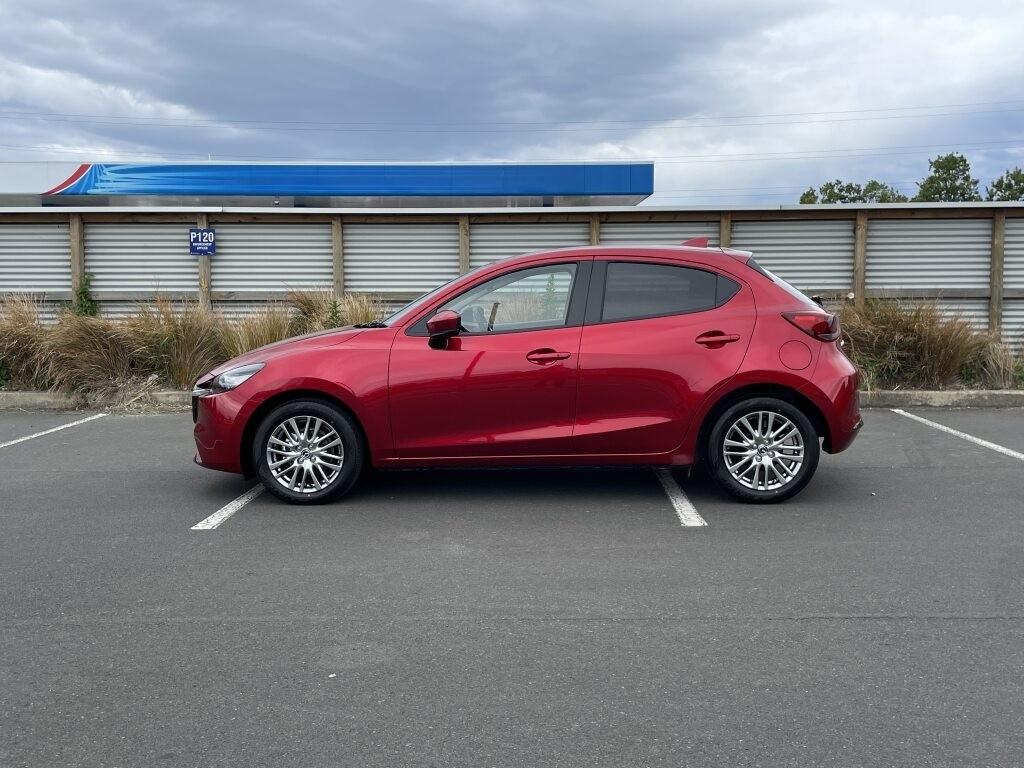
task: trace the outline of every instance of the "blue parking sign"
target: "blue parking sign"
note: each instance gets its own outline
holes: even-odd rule
[[[212,255],[216,253],[216,247],[215,230],[212,228],[190,228],[189,233],[189,245],[190,255]]]

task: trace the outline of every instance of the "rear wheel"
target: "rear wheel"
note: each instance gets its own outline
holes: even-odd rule
[[[301,504],[323,503],[339,498],[351,490],[360,476],[364,461],[364,449],[357,429],[349,416],[333,405],[315,400],[298,400],[281,405],[266,416],[256,433],[253,458],[259,478],[268,491],[290,503]]]
[[[820,452],[817,434],[812,423],[802,411],[790,403],[775,398],[763,397],[741,401],[725,411],[716,422],[710,434],[707,450],[708,462],[712,476],[721,488],[742,501],[753,503],[770,503],[785,500],[800,492],[810,480],[816,469]]]

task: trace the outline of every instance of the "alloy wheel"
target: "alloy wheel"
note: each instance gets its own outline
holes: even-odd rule
[[[744,487],[757,491],[776,490],[789,484],[797,477],[804,460],[805,449],[803,437],[797,426],[788,418],[774,411],[754,411],[741,416],[727,429],[722,449],[726,468],[732,477]]]
[[[267,465],[276,482],[290,491],[305,494],[317,493],[327,488],[337,480],[343,466],[345,455],[343,442],[339,434],[329,422],[317,416],[298,415],[287,419],[276,426],[268,438],[266,450]]]

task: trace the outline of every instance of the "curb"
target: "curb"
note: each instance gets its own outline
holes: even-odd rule
[[[917,390],[875,391],[860,391],[860,403],[862,407],[985,407],[991,408],[1024,407],[1024,390],[943,390],[937,391]],[[90,402],[79,396],[71,396],[60,393],[41,391],[0,391],[0,410],[74,410],[92,407],[116,407],[117,403],[103,402]],[[176,390],[156,390],[143,395],[132,405],[188,408],[190,404],[190,393]]]
[[[117,408],[122,403],[101,400],[91,401],[81,396],[63,394],[58,392],[38,391],[0,391],[0,410],[77,410],[89,408]],[[151,406],[187,408],[190,404],[190,393],[176,390],[159,390],[149,392],[130,402],[130,406]]]
[[[941,390],[937,391],[917,390],[899,390],[893,391],[876,390],[859,392],[861,407],[987,407],[991,408],[1024,407],[1024,390]]]

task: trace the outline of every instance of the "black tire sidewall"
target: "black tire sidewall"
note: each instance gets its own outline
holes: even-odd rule
[[[253,462],[260,480],[266,489],[283,500],[297,504],[311,504],[324,503],[339,498],[350,491],[361,475],[365,452],[359,432],[349,416],[332,404],[317,400],[304,399],[285,403],[271,411],[260,423],[253,444]],[[335,429],[341,438],[345,453],[341,472],[334,482],[324,490],[308,494],[299,493],[285,488],[273,477],[266,460],[266,448],[270,435],[278,425],[289,418],[308,415],[323,419]]]
[[[707,450],[708,465],[711,476],[720,487],[734,497],[748,503],[776,503],[792,497],[802,490],[814,475],[820,456],[819,436],[809,418],[798,407],[784,400],[768,397],[759,397],[741,401],[731,406],[717,419],[708,439]],[[721,453],[726,431],[742,415],[755,411],[772,411],[784,416],[794,423],[801,433],[804,443],[805,456],[797,478],[782,488],[771,490],[755,490],[745,487],[733,478],[726,467]]]

